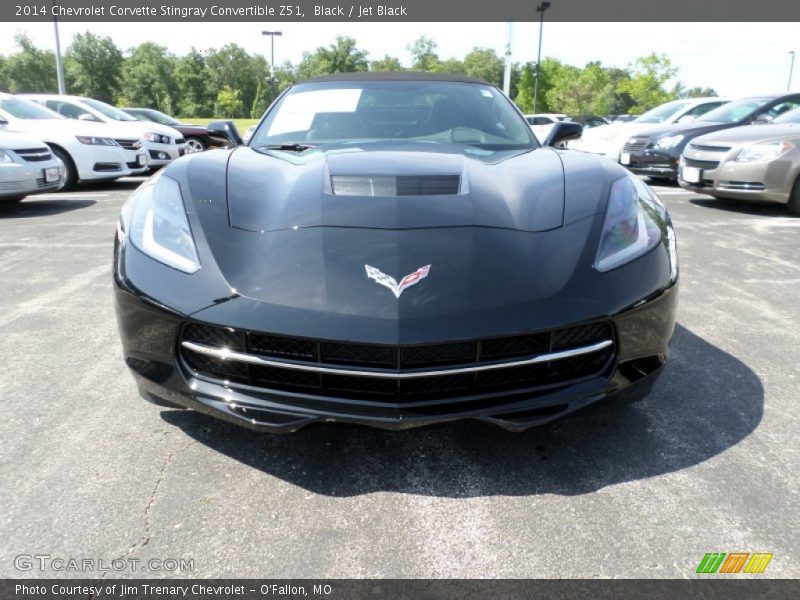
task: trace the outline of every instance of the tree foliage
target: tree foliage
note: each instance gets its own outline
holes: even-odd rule
[[[366,52],[358,48],[356,40],[351,37],[336,37],[335,42],[327,47],[321,47],[312,53],[305,52],[298,68],[298,74],[301,79],[326,74],[368,71],[369,65]]]
[[[44,51],[35,47],[29,37],[22,33],[17,33],[14,38],[18,51],[5,59],[4,73],[7,80],[7,90],[11,93],[38,92],[50,92],[57,89],[56,64],[54,53],[48,50]]]
[[[64,57],[65,75],[69,89],[73,94],[91,97],[102,101],[111,103],[115,102],[119,89],[122,67],[124,58],[122,53],[109,36],[100,37],[88,32],[83,34],[76,34],[66,52]]]

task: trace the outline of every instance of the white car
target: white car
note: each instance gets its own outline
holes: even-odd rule
[[[629,138],[656,125],[689,122],[704,114],[729,102],[731,99],[715,97],[696,98],[676,100],[660,105],[641,115],[632,121],[623,123],[615,122],[610,125],[597,127],[585,131],[580,139],[569,141],[567,146],[571,149],[597,154],[602,154],[619,163],[622,150]]]
[[[148,166],[157,168],[168,164],[186,153],[188,146],[181,133],[170,127],[158,123],[141,121],[130,115],[106,103],[89,98],[75,96],[44,94],[23,94],[21,96],[37,102],[68,118],[116,125],[128,131],[131,137],[142,137],[148,154]]]
[[[138,149],[125,150],[116,140],[120,135],[118,129],[99,123],[69,120],[40,105],[16,96],[0,93],[0,118],[5,122],[0,129],[7,131],[26,133],[45,142],[56,156],[63,162],[65,169],[65,187],[70,187],[79,182],[115,179],[143,172],[147,167],[147,158],[140,138],[129,137]]]
[[[65,179],[65,167],[44,142],[30,136],[6,131],[0,129],[0,203],[18,201],[29,195],[51,191],[56,191],[63,186]]]
[[[566,120],[567,114],[547,113],[538,113],[536,114],[527,114],[523,115],[537,138],[542,143],[547,138],[555,123]]]

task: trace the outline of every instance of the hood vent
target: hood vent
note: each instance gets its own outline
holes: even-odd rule
[[[389,176],[351,176],[335,175],[330,178],[333,195],[394,197],[400,196],[457,195],[460,190],[460,175]]]

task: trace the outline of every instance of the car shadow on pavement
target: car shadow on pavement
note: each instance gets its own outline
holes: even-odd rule
[[[162,418],[203,444],[242,463],[315,493],[339,497],[385,491],[444,497],[551,494],[574,495],[588,493],[613,484],[653,477],[691,467],[719,454],[743,440],[758,426],[763,414],[764,390],[759,378],[746,364],[678,325],[672,343],[672,358],[649,398],[637,405],[604,407],[585,414],[516,434],[476,421],[462,421],[396,432],[346,425],[324,424],[283,435],[260,434],[190,411],[162,411]]]
[[[689,201],[694,205],[701,207],[730,212],[734,212],[748,215],[778,217],[790,217],[792,216],[785,205],[776,203],[754,202],[709,198],[694,198]]]
[[[95,200],[85,199],[78,198],[79,194],[71,195],[63,199],[27,199],[20,202],[10,203],[4,203],[0,202],[0,219],[28,218],[53,215],[89,207],[97,203]]]

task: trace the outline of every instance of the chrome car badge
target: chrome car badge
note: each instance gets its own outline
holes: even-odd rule
[[[389,288],[398,299],[404,290],[418,283],[428,275],[431,265],[421,267],[412,273],[407,275],[398,283],[394,278],[371,266],[365,265],[367,276],[375,281],[379,284]]]

